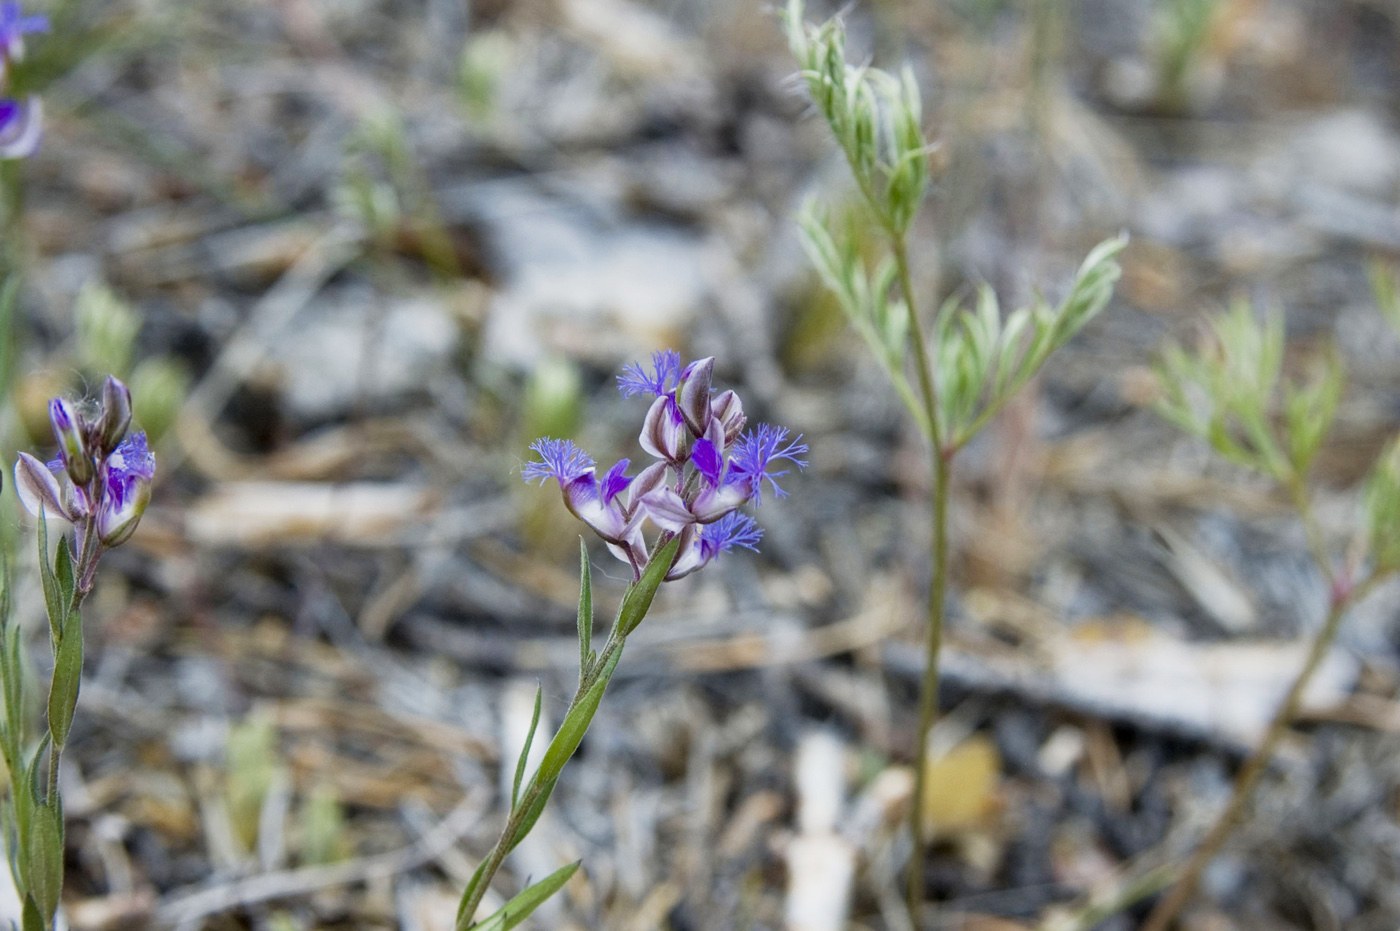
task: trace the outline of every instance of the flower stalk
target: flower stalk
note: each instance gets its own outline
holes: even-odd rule
[[[8,576],[0,593],[0,685],[5,712],[0,721],[0,751],[10,774],[10,797],[0,813],[14,886],[22,899],[21,931],[44,931],[53,927],[64,879],[64,822],[58,775],[77,704],[83,661],[82,603],[94,585],[97,565],[105,552],[129,539],[147,506],[156,463],[141,432],[130,432],[130,395],[121,381],[108,377],[99,416],[87,419],[73,403],[61,398],[50,403],[50,420],[59,455],[47,464],[22,452],[14,470],[17,495],[36,520],[39,567],[53,655],[53,670],[47,702],[47,727],[34,751],[28,750],[22,710],[25,688],[22,634],[12,619]],[[66,520],[73,528],[71,536],[60,537],[52,561],[49,556],[48,519]]]
[[[762,535],[752,518],[739,512],[740,506],[761,504],[765,487],[778,499],[787,495],[776,481],[789,473],[781,464],[804,468],[807,446],[783,428],[761,423],[749,431],[741,400],[732,390],[714,394],[714,358],[705,358],[683,366],[677,352],[654,353],[651,366],[627,365],[617,382],[624,397],[652,396],[638,442],[655,461],[633,476],[626,475],[631,461],[623,458],[598,478],[595,460],[569,440],[542,438],[530,447],[541,457],[521,470],[526,482],[556,480],[567,508],[605,542],[611,554],[631,567],[633,575],[601,652],[594,652],[591,572],[586,546],[581,542],[579,621],[580,683],[560,725],[528,783],[523,779],[540,712],[541,695],[537,692],[535,716],[516,765],[507,819],[497,840],[464,889],[456,920],[457,931],[505,931],[517,924],[569,880],[580,864],[574,863],[531,886],[481,923],[473,923],[483,897],[505,860],[537,823],[564,767],[585,736],[620,659],[629,635],[644,621],[659,585],[695,573],[736,546],[754,550]],[[656,528],[655,540],[647,541],[646,527]]]

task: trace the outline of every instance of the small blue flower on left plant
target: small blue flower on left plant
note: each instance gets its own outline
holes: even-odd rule
[[[80,593],[88,591],[100,552],[124,543],[132,535],[149,501],[156,460],[148,448],[144,432],[131,430],[131,393],[121,381],[109,376],[103,386],[101,407],[93,417],[84,417],[73,403],[60,397],[50,402],[50,420],[59,456],[47,464],[22,451],[15,467],[16,492],[29,513],[62,518],[74,525],[73,559],[78,567],[77,582]]]
[[[0,96],[0,159],[23,158],[35,153],[42,138],[42,106],[38,96],[30,95],[22,99]],[[46,17],[39,15],[24,16],[18,2],[6,0],[0,3],[0,95],[7,90],[14,65],[23,59],[25,50],[24,35],[49,32],[49,23]]]
[[[110,376],[103,385],[101,404],[91,407],[91,417],[68,399],[55,398],[48,409],[58,456],[47,464],[23,452],[13,470],[17,493],[24,506],[37,517],[37,550],[53,660],[46,711],[48,727],[36,750],[29,751],[18,699],[28,691],[20,628],[11,621],[7,566],[0,570],[0,692],[8,712],[0,717],[0,754],[9,772],[26,776],[13,782],[0,811],[0,835],[7,839],[11,876],[23,906],[23,929],[53,929],[64,878],[64,818],[59,786],[60,762],[75,714],[83,668],[82,603],[92,588],[100,556],[131,538],[150,498],[156,462],[141,431],[131,432],[132,409],[130,392],[122,382]],[[72,534],[61,538],[50,556],[48,517],[60,518],[72,524]],[[0,49],[13,49],[3,30],[15,24],[14,7],[0,5]]]

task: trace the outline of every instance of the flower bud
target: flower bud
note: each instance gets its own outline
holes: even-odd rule
[[[52,430],[59,449],[61,460],[70,480],[76,485],[85,485],[93,478],[93,462],[88,447],[85,428],[82,419],[69,401],[56,397],[50,403],[49,409]]]
[[[739,396],[732,390],[726,390],[714,398],[710,405],[713,418],[719,422],[723,429],[723,448],[727,449],[740,435],[747,421]]]
[[[125,384],[109,374],[105,381],[102,390],[102,403],[103,411],[97,428],[100,455],[108,455],[119,446],[126,437],[132,418],[131,393]],[[142,448],[145,444],[143,435]]]
[[[639,439],[640,445],[652,456],[673,463],[680,463],[687,459],[690,451],[691,435],[674,399],[669,396],[657,397],[648,410]]]
[[[676,392],[677,405],[694,437],[704,437],[712,416],[710,399],[715,361],[713,356],[693,362],[685,368],[680,377]]]

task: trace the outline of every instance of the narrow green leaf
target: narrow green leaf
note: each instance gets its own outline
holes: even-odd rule
[[[14,310],[16,305],[20,282],[19,275],[10,275],[0,287],[0,399],[6,395],[12,382],[12,370],[16,341],[13,337],[14,325]]]
[[[520,753],[514,773],[510,803],[510,810],[514,811],[516,806],[529,754],[539,721],[541,713],[542,701],[542,688],[538,686],[531,723]]]
[[[473,926],[474,931],[509,931],[517,926],[542,904],[564,886],[579,868],[580,862],[576,861],[552,874],[514,897],[499,910],[478,925]]]
[[[40,770],[42,762],[50,746],[51,737],[46,730],[42,736],[26,771],[26,779],[29,789],[29,794],[31,801],[31,810],[43,804],[46,800],[47,793],[44,788]],[[18,785],[15,789],[15,796],[21,795]]]
[[[591,570],[585,540],[580,536],[581,573],[580,578],[580,594],[578,606],[577,622],[580,653],[580,682],[584,681],[590,673],[591,641],[594,620],[591,587]],[[538,700],[535,716],[538,717]]]
[[[59,623],[60,635],[75,602],[76,586],[73,563],[67,538],[60,538],[55,557],[54,575],[62,616]]]
[[[679,538],[675,538],[654,554],[640,580],[627,588],[614,627],[624,639],[638,626],[648,612],[656,591],[671,567],[680,544]]]
[[[58,904],[63,882],[64,864],[62,809],[56,799],[35,809],[29,831],[28,890],[46,924],[50,924]]]
[[[61,748],[65,745],[78,699],[83,661],[83,634],[80,611],[72,610],[64,627],[56,654],[48,704],[49,729],[55,745]]]
[[[44,920],[40,913],[39,908],[31,897],[26,896],[23,909],[22,922],[23,931],[46,931]]]
[[[41,503],[37,524],[37,543],[41,580],[50,627],[52,643],[57,644],[65,613],[62,609],[59,590],[48,556],[48,546],[47,523],[44,509]]]
[[[12,581],[8,559],[4,553],[0,551],[0,628],[7,627],[10,623],[12,611]]]

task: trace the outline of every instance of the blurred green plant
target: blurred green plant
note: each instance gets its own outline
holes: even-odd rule
[[[244,852],[253,851],[257,845],[262,808],[281,767],[277,750],[276,733],[270,721],[254,718],[233,726],[228,733],[225,748],[226,763],[224,793],[231,827]]]
[[[1206,56],[1222,4],[1219,0],[1165,0],[1154,5],[1153,48],[1157,76],[1158,100],[1174,110],[1184,110],[1192,97],[1192,83]]]
[[[466,112],[475,119],[485,121],[492,117],[496,111],[498,91],[504,75],[515,55],[514,43],[510,35],[502,30],[485,30],[473,33],[464,44],[459,63],[459,94]]]
[[[125,377],[129,372],[136,339],[141,323],[139,314],[105,285],[94,281],[84,286],[76,298],[74,312],[77,362],[86,374],[109,372]]]
[[[332,786],[322,784],[313,788],[303,801],[299,813],[302,862],[307,865],[324,865],[342,861],[350,857],[351,849],[344,812],[338,793]]]
[[[153,443],[165,436],[174,425],[188,393],[190,377],[186,366],[173,356],[154,356],[143,360],[135,368],[131,376],[134,404],[134,418],[147,432]]]
[[[1239,770],[1231,798],[1146,921],[1143,931],[1165,931],[1194,892],[1201,875],[1239,822],[1258,782],[1295,717],[1312,677],[1332,647],[1346,612],[1373,587],[1400,569],[1400,437],[1390,443],[1374,463],[1361,495],[1361,515],[1353,542],[1338,560],[1314,512],[1310,470],[1335,418],[1345,385],[1344,365],[1335,347],[1328,346],[1308,360],[1302,377],[1285,376],[1285,334],[1282,316],[1276,312],[1257,315],[1247,301],[1237,301],[1230,310],[1214,320],[1201,346],[1191,352],[1173,344],[1164,351],[1158,372],[1164,395],[1157,408],[1172,423],[1209,444],[1224,459],[1273,479],[1289,496],[1303,526],[1314,565],[1327,584],[1329,599],[1325,618],[1314,635],[1305,660],[1261,741]],[[1372,281],[1376,304],[1400,334],[1400,313],[1395,301],[1395,276],[1373,266]]]
[[[439,211],[428,178],[414,158],[408,139],[408,131],[398,111],[386,105],[366,114],[346,144],[340,178],[332,193],[332,200],[341,215],[362,226],[374,247],[385,254],[397,251],[419,254],[440,276],[457,277],[461,272],[453,243]]]
[[[1066,298],[1057,306],[1040,299],[1003,319],[994,293],[984,286],[970,309],[957,296],[944,303],[928,337],[916,304],[908,252],[909,231],[922,206],[928,183],[930,145],[923,135],[921,98],[911,68],[894,75],[870,66],[853,66],[847,61],[845,29],[839,17],[816,26],[805,23],[803,0],[789,0],[785,18],[789,43],[808,93],[839,146],[866,208],[884,234],[885,249],[875,260],[851,223],[833,219],[815,200],[806,204],[799,217],[803,244],[817,271],[888,376],[894,388],[929,442],[932,491],[932,581],[928,607],[926,668],[921,688],[918,732],[913,757],[917,774],[910,820],[913,848],[908,873],[907,904],[915,926],[920,926],[923,901],[923,858],[927,843],[923,806],[928,734],[936,717],[941,643],[948,569],[947,522],[949,479],[955,456],[1041,368],[1047,359],[1105,307],[1121,271],[1115,260],[1127,241],[1122,237],[1100,243],[1084,261]]]

